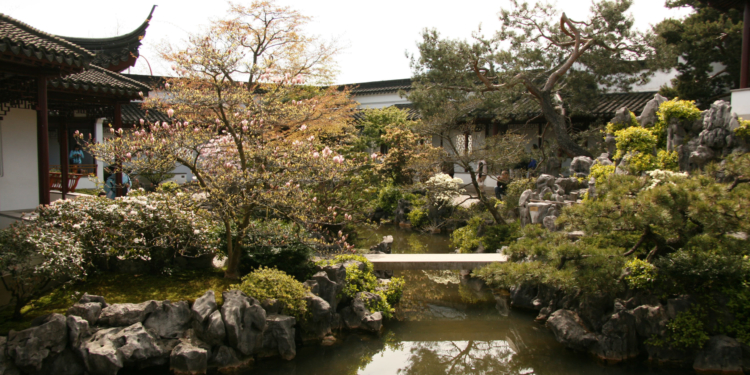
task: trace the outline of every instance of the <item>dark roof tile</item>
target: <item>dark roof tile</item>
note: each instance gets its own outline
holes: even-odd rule
[[[126,96],[134,96],[141,92],[146,95],[150,88],[139,82],[115,72],[110,71],[94,65],[90,65],[88,71],[50,80],[51,87],[62,89],[72,89],[86,91],[90,90],[99,93],[103,93],[116,94]]]

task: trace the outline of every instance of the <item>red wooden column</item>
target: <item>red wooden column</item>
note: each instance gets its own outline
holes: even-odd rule
[[[121,197],[125,195],[125,192],[123,186],[122,163],[117,163],[115,167],[116,168],[115,183],[116,186],[115,191],[115,197]],[[116,103],[114,110],[114,122],[115,136],[117,137],[121,136],[118,131],[122,128],[121,103]]]
[[[38,91],[37,102],[37,130],[38,172],[39,194],[39,203],[45,205],[50,204],[49,153],[48,126],[48,111],[47,88],[47,79],[44,75],[37,77],[37,87]]]
[[[68,192],[69,164],[68,153],[69,153],[68,140],[67,124],[65,119],[62,119],[59,125],[58,132],[58,139],[60,146],[61,175],[62,185],[61,183],[62,200],[66,199],[66,196]]]
[[[748,88],[750,79],[750,1],[746,1],[744,7],[744,15],[743,30],[742,47],[741,64],[740,89]]]

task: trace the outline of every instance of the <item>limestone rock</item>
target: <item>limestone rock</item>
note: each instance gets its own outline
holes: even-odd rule
[[[165,357],[169,355],[169,351],[165,353],[157,342],[157,337],[147,331],[141,323],[136,323],[113,334],[110,339],[117,348],[117,352],[121,355],[124,365],[141,366],[147,363],[158,362],[154,360],[167,358]]]
[[[576,156],[572,161],[570,167],[570,175],[576,177],[587,177],[590,173],[590,169],[594,161],[590,157],[584,156]]]
[[[739,343],[735,340],[725,335],[711,336],[709,341],[702,350],[698,352],[693,365],[693,369],[700,374],[743,374],[742,365],[742,349]]]
[[[664,307],[660,305],[658,306],[641,305],[632,310],[636,320],[636,324],[638,335],[646,340],[654,335],[660,335],[663,333],[668,321]]]
[[[77,303],[82,304],[95,302],[96,303],[100,303],[102,308],[104,308],[108,306],[106,302],[104,297],[95,295],[91,295],[87,293],[84,293],[84,294]]]
[[[548,230],[553,232],[558,230],[558,229],[555,223],[557,216],[545,216],[543,220],[543,224]]]
[[[181,301],[174,303],[167,301],[159,303],[154,312],[150,314],[143,324],[145,328],[150,330],[158,336],[162,338],[180,338],[188,328],[188,326],[194,314],[186,301]]]
[[[7,340],[7,354],[14,361],[15,365],[27,372],[42,370],[43,361],[47,358],[63,351],[67,345],[68,339],[68,330],[66,321],[66,317],[60,314],[51,314],[45,319],[41,325],[20,331],[11,330],[8,335]]]
[[[555,180],[556,180],[554,176],[546,174],[541,174],[537,179],[536,183],[537,191],[539,191],[546,187],[552,188],[554,186]]]
[[[376,333],[380,331],[382,327],[382,323],[383,317],[380,311],[367,315],[362,321],[361,328],[367,331],[374,332]]]
[[[141,323],[146,319],[148,315],[155,311],[158,305],[156,301],[148,301],[138,304],[133,304],[127,303],[110,305],[104,308],[100,314],[98,324],[113,327],[129,326],[137,323]]]
[[[344,274],[341,278],[342,282],[341,284],[330,279],[330,274],[325,271],[321,271],[314,274],[312,278],[318,285],[318,296],[319,296],[328,303],[333,311],[337,310],[339,299],[337,296],[343,287],[343,282],[345,279],[345,268],[344,270]]]
[[[545,324],[547,328],[551,330],[555,336],[556,340],[567,347],[581,351],[586,351],[596,344],[597,340],[595,335],[587,331],[583,325],[575,312],[568,310],[561,309],[556,311],[550,315]]]
[[[66,323],[68,328],[68,334],[70,347],[82,358],[85,358],[85,353],[82,352],[81,347],[84,341],[89,335],[89,322],[78,316],[72,315],[67,317]]]
[[[297,320],[294,317],[282,315],[269,315],[266,320],[268,325],[268,328],[263,337],[263,349],[277,350],[280,356],[286,360],[292,360],[296,355],[295,332],[294,326]]]
[[[637,357],[639,352],[637,336],[636,319],[630,311],[623,311],[612,315],[610,319],[602,326],[602,335],[597,335],[597,343],[591,350],[601,359],[611,363],[617,363]]]
[[[208,290],[204,295],[195,300],[191,309],[195,320],[202,323],[214,312],[217,311],[217,305],[214,292],[213,290]]]
[[[310,313],[309,317],[300,322],[303,340],[314,340],[319,341],[331,333],[331,321],[333,312],[329,303],[320,297],[310,294],[308,294],[304,299],[306,300],[308,310]]]
[[[77,303],[70,307],[67,311],[67,316],[73,315],[81,317],[87,321],[91,325],[95,325],[98,320],[102,310],[102,304],[99,302],[91,302],[87,303]]]
[[[191,375],[204,374],[207,372],[208,356],[208,352],[206,349],[196,346],[194,346],[191,342],[183,341],[173,349],[170,355],[170,368],[176,375]]]
[[[645,106],[640,116],[639,121],[641,127],[652,127],[658,120],[657,113],[659,106],[664,102],[668,100],[658,93],[655,94],[653,99],[648,102]]]
[[[390,254],[392,250],[393,236],[388,235],[390,236],[384,236],[382,241],[378,244],[371,247],[370,246],[370,251],[376,251],[387,254]]]
[[[76,356],[70,348],[66,348],[61,352],[53,355],[45,359],[41,370],[30,370],[26,372],[29,375],[46,375],[50,374],[59,375],[80,375],[84,373],[85,369],[81,361],[80,357]]]
[[[224,303],[221,309],[221,315],[223,319],[228,342],[230,346],[238,350],[244,355],[251,355],[254,351],[260,347],[263,332],[266,328],[266,313],[260,305],[258,301],[237,290],[223,292]]]
[[[92,374],[103,375],[115,375],[124,365],[123,357],[114,342],[112,341],[111,336],[119,332],[123,328],[110,328],[101,330],[95,333],[81,345],[81,351],[85,354],[84,361],[88,372]]]
[[[510,294],[511,306],[515,308],[537,310],[537,309],[533,302],[537,294],[537,289],[529,284],[522,284],[518,286],[514,286],[510,288]]]
[[[6,355],[7,351],[7,337],[3,336],[0,336],[0,375],[20,375],[20,372],[11,359]]]

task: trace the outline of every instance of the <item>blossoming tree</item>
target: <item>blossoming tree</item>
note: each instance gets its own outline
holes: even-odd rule
[[[370,164],[368,156],[346,158],[337,152],[341,134],[347,133],[353,104],[345,91],[303,85],[308,78],[323,82],[330,73],[330,56],[309,52],[319,46],[314,39],[298,37],[297,32],[276,34],[277,23],[307,21],[298,12],[266,2],[255,2],[248,8],[233,6],[228,20],[215,21],[205,33],[191,36],[185,49],[166,49],[161,56],[171,64],[178,77],[168,80],[159,96],[145,99],[146,105],[166,111],[172,121],[150,124],[142,119],[132,132],[112,131],[123,134],[109,142],[86,145],[94,155],[107,161],[122,159],[133,172],[150,168],[156,163],[182,164],[191,170],[206,198],[210,213],[224,226],[227,245],[226,278],[239,278],[240,249],[247,230],[252,230],[251,221],[262,213],[293,223],[299,230],[318,231],[361,218],[357,209],[363,204],[355,176]],[[262,28],[279,39],[272,43],[262,37]],[[336,242],[347,247],[344,235],[338,234]]]

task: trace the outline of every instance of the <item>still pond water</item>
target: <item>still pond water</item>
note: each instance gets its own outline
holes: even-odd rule
[[[590,357],[567,350],[557,343],[551,333],[541,325],[533,322],[534,314],[509,310],[495,299],[492,293],[478,283],[462,280],[458,272],[448,271],[403,271],[395,274],[406,279],[404,297],[397,308],[396,319],[385,323],[382,336],[350,334],[339,338],[339,342],[330,347],[310,346],[298,346],[296,359],[288,362],[274,359],[258,361],[249,373],[256,375],[405,374],[421,375],[446,374],[526,374],[591,375],[679,374],[686,372],[651,369],[639,363],[626,366],[606,366],[599,364]],[[384,235],[394,235],[393,253],[443,253],[451,251],[448,236],[420,234],[391,227],[382,227],[376,230],[363,230],[358,241],[359,247],[368,247],[378,243]]]

